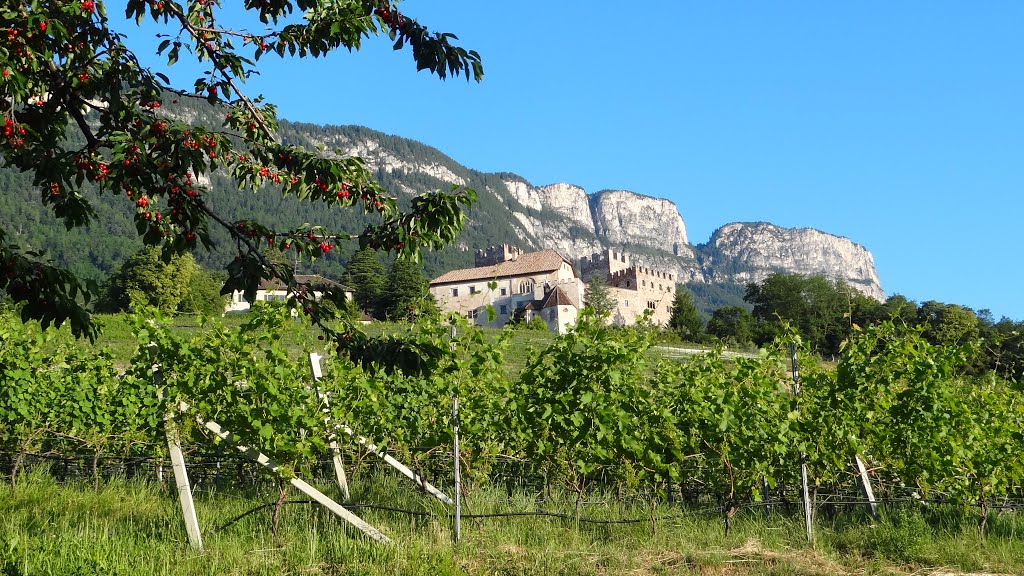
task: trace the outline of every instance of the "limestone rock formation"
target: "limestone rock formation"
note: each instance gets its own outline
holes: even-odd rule
[[[622,190],[609,190],[596,193],[591,200],[595,230],[597,235],[612,245],[622,245],[637,244],[678,255],[688,253],[689,249],[684,222],[675,204],[668,200],[649,197]]]
[[[741,283],[759,282],[772,273],[778,271],[807,275],[821,275],[846,282],[869,296],[882,300],[885,296],[875,268],[872,254],[864,247],[848,239],[809,228],[787,229],[768,223],[733,223],[723,226],[714,232],[708,244],[703,247],[705,279],[713,283],[724,282]]]
[[[488,216],[505,224],[502,233],[488,226],[475,229],[472,215],[469,227],[478,239],[483,236],[489,244],[510,243],[526,249],[554,249],[572,260],[588,257],[610,247],[625,251],[635,263],[673,274],[681,281],[717,284],[741,284],[760,281],[775,271],[823,276],[847,282],[873,298],[885,298],[870,251],[845,238],[812,229],[786,229],[766,223],[732,223],[718,229],[707,244],[690,245],[684,220],[674,202],[623,190],[607,190],[589,194],[579,186],[563,183],[535,186],[514,174],[483,174],[464,167],[437,150],[418,143],[360,128],[340,128],[315,143],[341,148],[344,153],[362,156],[370,168],[390,174],[393,191],[404,195],[423,192],[423,178],[474,187],[480,196],[488,195]],[[460,250],[471,251],[486,245],[460,245]]]
[[[586,192],[580,187],[562,183],[539,187],[534,187],[520,180],[505,180],[505,184],[511,197],[518,201],[525,210],[510,207],[517,224],[531,237],[537,248],[553,248],[569,258],[575,258],[599,250],[601,246],[594,232],[594,227]]]

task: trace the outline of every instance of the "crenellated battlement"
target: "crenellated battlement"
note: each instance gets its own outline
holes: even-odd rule
[[[516,260],[523,253],[520,248],[505,243],[500,245],[477,250],[475,256],[475,267],[498,265],[503,262]]]
[[[588,280],[597,275],[603,275],[607,279],[609,286],[632,289],[653,287],[657,290],[674,291],[677,280],[675,274],[632,263],[629,255],[620,250],[608,248],[602,252],[593,253],[590,257],[582,257],[580,261],[581,276]]]

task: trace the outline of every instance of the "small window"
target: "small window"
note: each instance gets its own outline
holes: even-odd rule
[[[646,280],[642,280],[642,286],[645,287],[646,287]]]
[[[467,314],[467,318],[472,320],[476,320],[478,317],[479,312],[478,309],[473,309]]]
[[[469,289],[470,295],[476,294],[478,291],[476,287],[477,286],[470,286]]]
[[[656,302],[652,301],[648,301],[647,305],[648,309],[655,310],[656,310]]]
[[[459,296],[459,289],[457,288],[452,288],[452,296],[455,297]]]
[[[505,305],[500,305],[499,309],[500,313],[500,314],[504,315],[507,314],[507,306]]]
[[[629,306],[629,300],[627,299],[628,300],[624,300],[624,307],[628,308]]]
[[[503,296],[507,296],[507,288],[503,287],[501,288],[500,289],[500,295]]]

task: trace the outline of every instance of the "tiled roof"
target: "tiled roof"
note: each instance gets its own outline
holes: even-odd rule
[[[454,270],[448,272],[432,280],[430,285],[464,282],[479,280],[491,280],[499,278],[521,276],[557,270],[564,263],[572,264],[557,252],[553,250],[544,250],[537,252],[523,253],[514,260],[507,261],[494,265]]]
[[[565,305],[577,306],[562,289],[559,285],[552,289],[539,307],[543,309]]]
[[[318,275],[304,275],[296,274],[295,278],[297,286],[307,286],[315,288],[341,288],[345,290],[351,290],[337,282]],[[259,289],[268,291],[273,290],[284,290],[284,284],[276,277],[271,279],[265,279],[260,282]]]

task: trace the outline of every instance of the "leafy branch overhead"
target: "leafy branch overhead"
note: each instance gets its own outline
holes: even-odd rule
[[[0,44],[0,151],[5,165],[30,173],[42,201],[68,229],[89,225],[97,216],[91,203],[102,193],[122,197],[145,244],[163,247],[165,258],[200,247],[212,249],[211,227],[226,229],[238,251],[222,291],[243,290],[251,300],[261,279],[278,278],[289,287],[291,303],[303,309],[340,344],[352,341],[352,334],[327,331],[328,312],[297,286],[290,266],[266,258],[265,250],[281,250],[308,259],[320,258],[345,240],[417,260],[421,249],[436,249],[452,241],[463,227],[466,208],[477,199],[472,189],[458,188],[418,196],[404,212],[359,159],[281,143],[275,105],[245,94],[244,85],[264,57],[297,58],[318,57],[339,49],[358,50],[365,39],[386,34],[397,51],[409,45],[418,70],[428,70],[443,80],[454,75],[480,81],[484,75],[479,54],[455,45],[455,35],[433,32],[400,11],[396,2],[352,0],[246,0],[243,7],[209,0],[165,1],[128,0],[125,14],[140,23],[147,17],[166,27],[158,50],[171,66],[188,54],[207,69],[188,89],[172,85],[166,75],[143,65],[108,19],[104,1],[68,1],[9,2],[1,11],[6,42]],[[96,336],[86,307],[97,288],[45,261],[45,255],[13,246],[0,229],[0,289],[23,305],[23,316],[59,325],[69,320],[75,335]],[[285,231],[219,211],[207,201],[212,173],[228,174],[240,190],[274,191],[333,209],[359,210],[376,221],[357,234],[309,224]],[[224,112],[223,126],[217,129],[188,122],[166,110],[183,98],[203,98]],[[225,11],[232,11],[231,23],[249,16],[253,28],[223,25]]]

